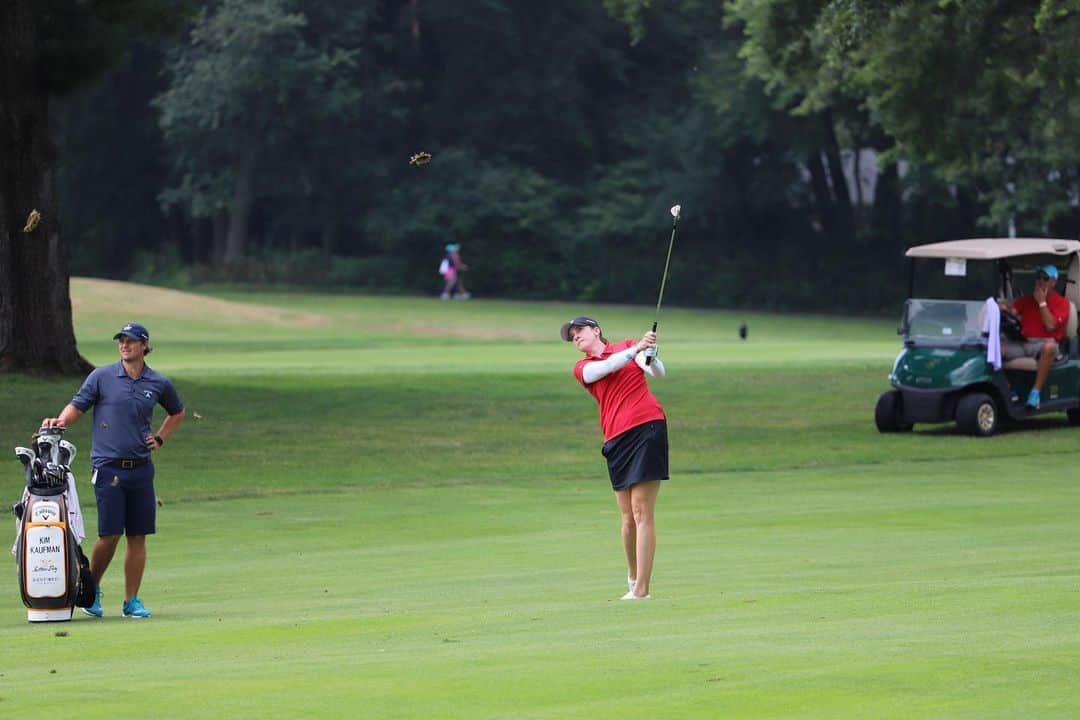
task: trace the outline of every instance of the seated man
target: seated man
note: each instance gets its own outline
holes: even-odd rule
[[[1001,348],[1002,356],[1006,361],[1020,357],[1037,357],[1038,361],[1035,381],[1027,399],[1027,405],[1032,408],[1039,408],[1041,391],[1058,351],[1058,341],[1063,340],[1069,306],[1068,300],[1056,292],[1054,285],[1058,277],[1058,270],[1052,265],[1048,264],[1038,268],[1033,293],[1018,298],[1011,306],[1004,302],[999,302],[1001,309],[1019,318],[1024,341],[1003,340]]]

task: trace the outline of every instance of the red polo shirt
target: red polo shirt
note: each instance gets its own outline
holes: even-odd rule
[[[582,359],[576,363],[573,370],[576,378],[597,401],[599,405],[601,427],[605,442],[630,429],[647,422],[666,419],[663,409],[649,389],[644,371],[633,361],[591,384],[586,384],[583,379],[583,369],[587,363],[599,360],[605,360],[614,354],[625,351],[636,344],[635,340],[627,339],[621,342],[607,344],[601,356]]]
[[[1032,295],[1025,295],[1015,301],[1012,308],[1020,318],[1022,327],[1021,332],[1026,339],[1051,338],[1060,342],[1064,337],[1065,328],[1069,309],[1068,301],[1055,291],[1050,291],[1047,296],[1047,308],[1056,322],[1057,326],[1053,332],[1047,331],[1043,323],[1039,307]]]

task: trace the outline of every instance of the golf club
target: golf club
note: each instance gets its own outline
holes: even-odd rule
[[[39,429],[37,438],[34,443],[34,447],[38,458],[45,462],[56,462],[58,458],[58,444],[64,429],[51,427],[47,428],[44,427]]]
[[[30,480],[34,485],[41,486],[47,486],[44,478],[45,464],[40,457],[35,457],[31,460],[30,467]]]
[[[44,477],[46,486],[53,488],[62,487],[66,487],[67,467],[56,463],[50,462],[45,464]]]
[[[24,467],[28,467],[36,457],[36,453],[32,449],[20,446],[15,448],[15,455],[22,463]]]
[[[60,460],[60,464],[70,467],[77,453],[76,447],[73,444],[66,440],[61,440],[59,444],[60,448],[59,458]]]
[[[677,204],[673,206],[670,210],[673,219],[671,235],[660,286],[657,304],[652,327],[652,331],[655,332],[658,325],[658,318],[669,268],[670,260],[678,222],[680,218],[681,206]],[[645,359],[646,365],[650,365],[657,352],[655,346],[647,349]]]
[[[54,454],[54,446],[53,439],[48,436],[40,436],[35,443],[36,456],[44,462],[49,462],[53,460]]]

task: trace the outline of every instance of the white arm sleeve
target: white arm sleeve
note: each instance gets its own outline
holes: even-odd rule
[[[645,353],[639,353],[635,358],[636,363],[641,367],[644,372],[652,377],[661,378],[665,376],[665,367],[657,355],[653,357],[651,364],[646,364]]]
[[[608,359],[595,361],[585,364],[582,370],[582,378],[586,384],[590,384],[623,367],[631,361],[635,356],[633,349],[627,349],[610,356]]]

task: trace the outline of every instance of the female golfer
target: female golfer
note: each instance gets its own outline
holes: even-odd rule
[[[627,562],[629,591],[620,599],[627,600],[648,599],[656,543],[654,511],[661,481],[668,478],[668,447],[666,419],[663,409],[649,389],[645,376],[664,377],[664,366],[655,356],[649,365],[642,351],[657,345],[655,332],[649,331],[638,341],[627,339],[617,343],[608,343],[595,319],[579,316],[561,326],[561,336],[586,356],[574,365],[574,376],[598,402],[604,442],[602,453],[607,460],[609,475],[622,517],[621,535]]]

